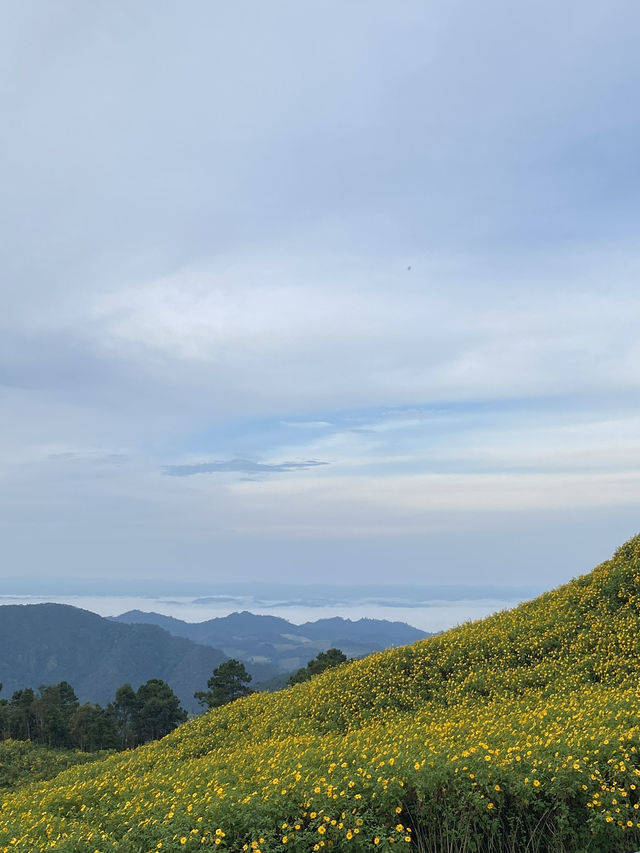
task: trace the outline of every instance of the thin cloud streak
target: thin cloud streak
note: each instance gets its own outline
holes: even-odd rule
[[[329,464],[328,462],[313,460],[307,460],[299,462],[265,463],[259,463],[244,459],[234,459],[226,461],[217,461],[205,463],[178,465],[167,465],[162,468],[162,474],[175,477],[186,477],[199,474],[231,472],[236,472],[248,474],[257,474],[290,472],[307,469]]]

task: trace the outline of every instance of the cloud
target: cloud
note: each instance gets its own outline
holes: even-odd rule
[[[320,420],[316,421],[290,421],[284,420],[280,422],[283,427],[299,429],[307,429],[311,430],[316,429],[325,429],[331,427],[332,423],[328,421],[324,421]]]
[[[111,382],[118,369],[122,394],[136,382],[145,386],[144,401],[207,418],[215,415],[224,400],[224,416],[277,415],[289,426],[328,421],[326,411],[373,406],[423,406],[439,401],[632,390],[640,384],[640,352],[632,320],[640,311],[640,298],[631,272],[638,262],[625,250],[556,254],[527,267],[528,258],[514,259],[510,270],[497,269],[491,258],[426,259],[421,272],[409,283],[398,282],[392,262],[355,261],[338,254],[303,254],[291,260],[276,245],[268,252],[255,252],[249,261],[238,256],[210,259],[96,298],[88,308],[86,326],[75,325],[73,333],[84,338],[80,352],[91,351],[97,363],[110,365],[103,380]]]
[[[170,465],[162,467],[162,473],[167,476],[186,477],[204,473],[237,472],[248,474],[259,474],[289,472],[330,464],[326,462],[315,460],[307,460],[299,462],[290,461],[279,463],[259,463],[244,459],[233,459],[226,461],[218,461],[188,465]]]
[[[569,512],[611,508],[636,507],[640,504],[640,470],[627,472],[586,474],[430,474],[369,477],[348,476],[320,478],[309,477],[300,482],[274,481],[258,485],[247,482],[231,484],[226,497],[240,505],[243,530],[248,534],[305,536],[313,539],[324,536],[367,537],[382,537],[406,534],[411,535],[446,529],[453,531],[489,525],[494,518],[515,515],[531,517],[537,513]]]
[[[76,451],[63,451],[49,454],[48,459],[52,461],[69,462],[84,462],[95,465],[118,466],[124,465],[129,459],[128,454],[113,452],[91,451],[84,452]]]

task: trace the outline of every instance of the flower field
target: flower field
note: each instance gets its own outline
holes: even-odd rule
[[[563,587],[519,607],[405,647],[370,656],[274,694],[254,694],[183,725],[161,741],[90,764],[71,767],[49,782],[37,782],[5,795],[0,818],[0,851],[36,851],[149,853],[156,851],[324,851],[414,850],[437,853],[555,851],[570,853],[630,853],[640,848],[640,536],[623,545],[610,561]]]

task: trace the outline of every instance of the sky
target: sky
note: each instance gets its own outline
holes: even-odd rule
[[[34,590],[169,585],[208,589],[236,583],[444,584],[545,589],[590,569],[640,530],[640,287],[639,4],[634,0],[548,2],[324,0],[220,3],[6,0],[0,6],[0,578],[7,591],[28,580]]]

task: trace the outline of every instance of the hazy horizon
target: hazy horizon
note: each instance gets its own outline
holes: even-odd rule
[[[508,609],[520,603],[523,598],[479,597],[471,598],[420,600],[415,598],[405,599],[397,596],[391,599],[343,598],[318,600],[258,599],[249,595],[210,597],[204,598],[100,595],[72,595],[40,596],[0,595],[0,605],[63,604],[89,611],[104,617],[118,616],[132,610],[157,613],[192,623],[202,622],[234,613],[249,612],[256,615],[277,616],[297,625],[324,619],[338,617],[349,620],[374,619],[405,623],[424,631],[433,633],[448,629],[467,621],[485,618],[500,610]]]

